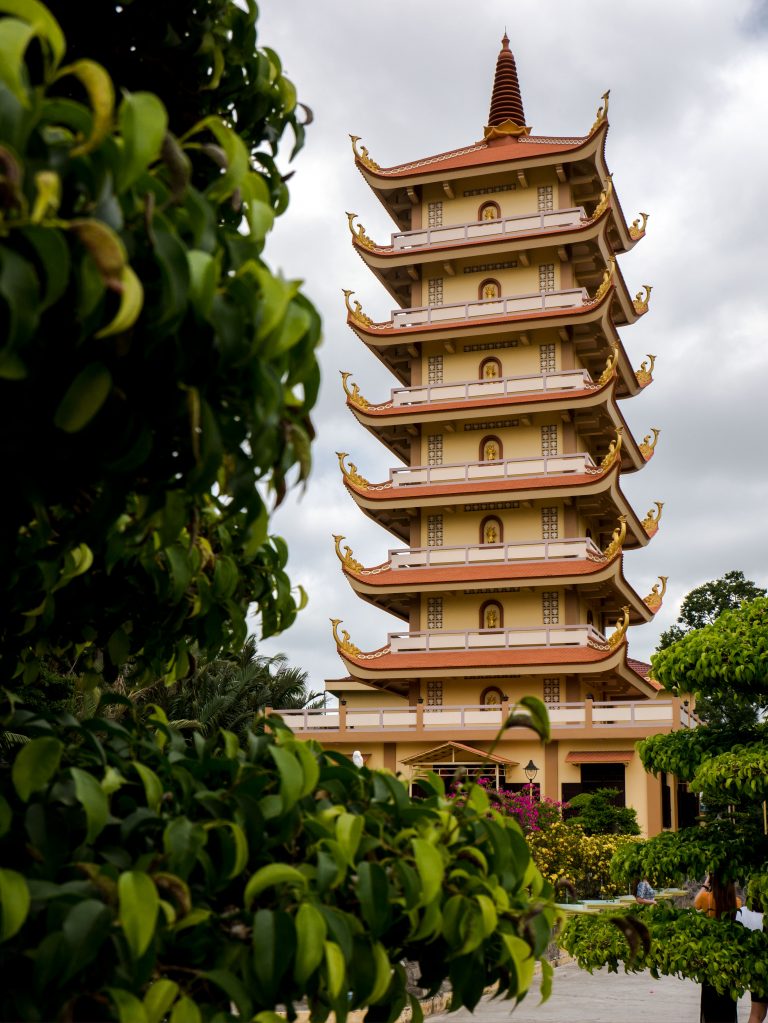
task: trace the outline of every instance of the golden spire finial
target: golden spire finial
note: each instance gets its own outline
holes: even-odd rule
[[[619,525],[614,529],[611,540],[603,553],[606,560],[610,561],[620,553],[627,533],[627,516],[623,514],[618,517]]]
[[[363,145],[358,152],[357,144],[362,137],[350,134],[349,136],[351,140],[353,150],[356,160],[369,169],[377,172],[381,168],[370,156],[367,148]]]
[[[611,256],[608,260],[608,264],[604,272],[603,277],[592,301],[597,302],[601,300],[611,285],[616,266],[616,262],[615,257]]]
[[[606,361],[605,367],[597,383],[598,388],[604,386],[610,379],[616,375],[619,352],[619,348],[618,343],[613,342],[611,346],[611,352]]]
[[[601,126],[603,122],[607,120],[607,116],[609,107],[610,88],[602,96],[603,104],[600,105],[596,113],[596,117],[589,134],[591,134]]]
[[[355,295],[354,291],[347,289],[342,289],[345,299],[345,304],[350,318],[354,321],[364,326],[372,326],[374,321],[363,312],[360,301],[355,300],[354,307],[350,304],[350,296]]]
[[[629,229],[630,238],[635,241],[642,237],[645,233],[649,214],[641,211],[640,213],[640,217],[635,219]]]
[[[358,214],[351,212],[346,212],[350,232],[354,240],[367,249],[373,249],[377,247],[375,242],[367,235],[361,222],[355,227],[353,223]]]
[[[661,430],[652,426],[652,430],[653,438],[650,433],[644,437],[643,442],[639,445],[639,449],[645,460],[646,461],[650,460],[653,456],[657,441]]]
[[[601,462],[599,467],[601,472],[605,472],[609,470],[620,457],[620,454],[623,443],[623,427],[616,427],[616,438],[610,442],[608,451]]]
[[[648,311],[649,300],[652,289],[652,286],[645,284],[641,286],[645,293],[641,290],[636,295],[633,304],[635,311],[638,315],[642,315]]]
[[[343,568],[353,572],[358,572],[363,569],[363,565],[353,557],[352,549],[349,545],[345,545],[343,554],[341,548],[341,542],[346,538],[342,535],[337,535],[333,534],[333,539],[335,543],[335,551],[341,563]]]
[[[599,197],[598,202],[592,215],[593,220],[599,217],[609,205],[610,198],[613,190],[612,173],[609,173],[607,183]]]
[[[339,650],[351,656],[356,656],[361,653],[360,649],[355,646],[351,641],[349,632],[346,630],[342,630],[341,638],[338,633],[338,626],[342,623],[342,619],[329,619],[331,623],[333,637]]]
[[[651,508],[641,523],[647,535],[651,537],[656,533],[659,527],[664,502],[655,501],[655,510]]]
[[[367,480],[358,473],[356,465],[350,461],[348,468],[344,463],[344,459],[349,457],[347,452],[336,452],[341,470],[346,480],[352,484],[357,486],[363,489],[367,489],[370,485],[369,481]]]
[[[608,645],[612,650],[624,640],[629,623],[630,615],[630,610],[629,605],[622,607],[623,617],[616,620],[616,628],[614,632],[608,639]]]
[[[340,371],[344,390],[350,403],[361,409],[366,409],[370,407],[370,402],[361,395],[358,383],[353,383],[351,389],[348,385],[348,381],[352,374],[347,371]]]
[[[656,359],[656,355],[648,354],[646,359],[650,360],[650,365],[644,360],[635,374],[638,384],[643,388],[649,385],[653,379],[652,375]]]
[[[649,609],[655,614],[661,606],[667,586],[668,576],[662,576],[658,576],[659,582],[653,585],[650,593],[644,598],[644,602]]]

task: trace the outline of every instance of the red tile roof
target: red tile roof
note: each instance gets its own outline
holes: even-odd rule
[[[531,665],[591,664],[603,661],[613,656],[615,650],[600,650],[590,647],[538,647],[519,649],[485,650],[479,649],[467,651],[455,650],[442,652],[432,651],[425,653],[378,653],[354,656],[339,650],[344,659],[365,668],[378,671],[432,669],[449,669],[459,672],[462,667],[513,667]]]

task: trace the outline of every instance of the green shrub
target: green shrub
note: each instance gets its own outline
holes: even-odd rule
[[[30,738],[0,777],[0,946],[4,978],[14,978],[0,986],[1,1019],[158,1021],[246,1019],[284,1004],[292,1019],[297,1001],[306,999],[316,1021],[373,1003],[376,1018],[393,1019],[407,1003],[402,957],[419,961],[423,985],[434,991],[449,977],[455,1006],[474,1006],[489,983],[510,997],[523,996],[549,941],[555,915],[551,885],[539,876],[517,822],[490,811],[486,794],[476,785],[463,806],[446,799],[436,776],[421,782],[430,794],[421,802],[411,800],[404,785],[388,772],[356,769],[346,757],[297,740],[272,717],[277,734],[250,734],[242,746],[231,732],[186,740],[155,715],[144,722],[128,706],[117,721],[104,704],[98,717],[83,721],[19,709],[3,718],[5,727]]]
[[[569,807],[577,812],[575,817],[570,817],[568,821],[577,823],[587,835],[609,834],[640,835],[640,830],[637,820],[637,813],[632,807],[616,806],[613,801],[619,790],[604,788],[589,793],[581,793],[570,800]]]

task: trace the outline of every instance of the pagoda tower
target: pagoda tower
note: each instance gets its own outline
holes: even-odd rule
[[[627,631],[651,620],[662,603],[665,577],[642,599],[624,576],[624,554],[646,546],[658,528],[662,505],[656,501],[645,516],[637,515],[621,489],[622,474],[641,471],[654,454],[658,428],[638,442],[625,422],[620,406],[651,384],[655,355],[634,370],[619,334],[648,312],[650,285],[631,295],[617,261],[646,235],[646,213],[627,225],[605,158],[609,99],[607,92],[587,135],[569,138],[534,135],[526,121],[515,61],[505,34],[496,65],[488,121],[480,142],[385,169],[374,161],[358,136],[351,136],[356,167],[397,225],[388,244],[372,240],[354,213],[347,213],[354,249],[398,305],[386,322],[374,322],[351,291],[344,292],[349,327],[395,379],[388,397],[363,395],[346,370],[341,375],[348,408],[357,421],[377,437],[398,462],[385,480],[368,479],[349,452],[337,453],[344,484],[356,506],[393,536],[396,544],[380,565],[363,566],[342,534],[333,537],[341,569],[359,597],[401,619],[402,627],[369,652],[360,650],[335,618],[332,631],[348,676],[327,684],[339,698],[339,710],[287,715],[293,727],[343,751],[360,750],[370,765],[387,767],[417,782],[419,771],[486,773],[500,786],[515,789],[531,783],[553,800],[610,784],[636,809],[646,834],[678,824],[676,781],[646,777],[634,752],[635,739],[688,725],[687,709],[661,692],[644,665],[628,657]],[[548,703],[554,740],[544,748],[528,729],[510,729],[489,755],[490,744],[510,705],[528,693]]]

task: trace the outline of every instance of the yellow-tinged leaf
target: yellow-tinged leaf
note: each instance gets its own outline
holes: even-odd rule
[[[345,976],[345,962],[343,953],[340,947],[334,942],[324,941],[324,951],[327,975],[328,994],[333,1001],[340,995],[344,988]]]
[[[392,966],[384,948],[380,943],[376,942],[373,946],[373,952],[376,971],[376,979],[373,989],[368,998],[368,1001],[373,1004],[380,1000],[386,993],[390,985],[392,973]]]
[[[99,220],[90,218],[71,220],[68,226],[86,248],[105,284],[115,290],[121,287],[123,270],[127,261],[125,249],[121,239],[113,229]]]
[[[318,909],[310,903],[301,903],[296,915],[295,922],[297,945],[293,971],[297,984],[303,985],[320,964],[323,958],[324,943],[327,933],[327,926],[324,918]]]
[[[61,200],[61,183],[59,175],[53,171],[40,171],[35,174],[36,195],[30,219],[32,223],[37,224],[46,218],[55,216]]]
[[[143,1001],[148,1023],[160,1023],[167,1014],[179,991],[179,985],[171,980],[164,978],[156,981],[150,986],[145,995]]]
[[[245,887],[244,902],[246,909],[250,907],[256,897],[265,889],[280,884],[289,884],[298,885],[305,890],[307,886],[307,879],[299,870],[287,864],[273,863],[261,868],[250,879]]]
[[[97,332],[94,336],[99,339],[121,333],[129,329],[136,321],[143,306],[144,291],[140,280],[133,270],[127,263],[122,270],[120,279],[121,301],[117,312],[111,323]]]
[[[15,16],[32,26],[36,35],[48,43],[54,60],[54,67],[58,65],[63,58],[66,48],[66,43],[64,35],[57,21],[43,3],[38,0],[0,0],[0,13]]]
[[[31,899],[26,880],[21,874],[15,871],[6,869],[0,869],[0,942],[4,942],[18,932],[23,925],[28,913]]]
[[[476,895],[475,899],[480,909],[482,917],[484,934],[486,937],[490,935],[495,931],[498,921],[498,917],[495,905],[489,897],[484,895]]]
[[[94,61],[86,58],[77,61],[60,69],[55,79],[59,79],[68,76],[75,76],[87,91],[92,111],[92,126],[90,136],[72,148],[69,155],[77,156],[86,154],[98,146],[111,130],[113,121],[115,100],[114,88],[110,76],[102,66]]]
[[[133,957],[137,960],[144,954],[153,936],[160,906],[160,902],[156,887],[149,875],[141,871],[126,871],[121,874],[118,880],[118,891],[120,924]]]

